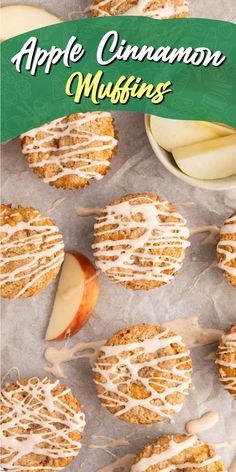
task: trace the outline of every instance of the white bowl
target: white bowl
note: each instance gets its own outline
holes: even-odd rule
[[[150,115],[145,114],[145,126],[147,135],[152,148],[155,154],[162,164],[174,175],[183,181],[193,186],[200,188],[212,190],[221,191],[229,189],[236,188],[236,175],[231,176],[226,178],[210,180],[202,180],[191,177],[181,171],[178,167],[171,153],[163,149],[154,139],[150,129]]]

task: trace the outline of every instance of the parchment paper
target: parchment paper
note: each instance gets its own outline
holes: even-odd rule
[[[155,157],[146,137],[143,114],[117,112],[114,116],[120,137],[118,154],[114,157],[111,170],[103,180],[93,183],[83,190],[65,191],[52,188],[38,179],[28,167],[21,152],[18,139],[3,145],[2,166],[3,201],[7,203],[30,205],[51,216],[64,235],[66,250],[78,250],[93,260],[92,250],[94,217],[78,217],[75,211],[75,206],[90,207],[103,207],[113,199],[127,193],[147,191],[155,192],[173,202],[186,218],[190,227],[205,225],[221,225],[236,206],[236,190],[224,192],[203,191],[185,184],[170,174]],[[109,336],[122,327],[142,322],[159,323],[179,317],[198,315],[201,324],[206,327],[227,328],[236,320],[236,291],[224,278],[219,270],[211,265],[215,258],[215,245],[201,246],[202,234],[191,237],[192,245],[188,251],[182,271],[170,285],[148,292],[136,293],[114,284],[101,275],[99,300],[93,315],[83,329],[68,342],[72,343],[97,340]],[[65,365],[66,382],[81,401],[87,421],[81,452],[67,471],[95,472],[116,459],[110,454],[121,456],[138,452],[140,448],[160,434],[165,433],[183,432],[185,422],[210,410],[219,411],[220,419],[215,427],[201,435],[204,440],[215,443],[236,438],[236,413],[235,404],[231,396],[225,392],[218,381],[213,360],[205,357],[217,346],[213,345],[191,350],[194,364],[193,378],[194,390],[188,397],[181,412],[175,417],[173,425],[166,423],[149,427],[128,425],[114,417],[101,407],[92,381],[91,370],[87,359],[78,359]],[[31,299],[2,302],[2,375],[13,366],[18,367],[21,377],[45,376],[44,368],[47,364],[43,356],[44,350],[49,344],[43,340],[53,302],[57,280],[42,293]],[[235,0],[218,1],[212,0],[191,0],[191,16],[225,19],[236,21]],[[42,1],[24,0],[24,3],[42,6],[65,19],[77,17],[85,5],[73,0],[46,0]],[[236,446],[218,450],[228,468],[236,452]],[[116,448],[91,448],[90,445],[102,445],[127,436],[127,444]],[[56,208],[52,209],[54,201],[65,198]],[[181,205],[180,202],[192,202],[192,205]],[[13,372],[9,380],[16,380]],[[62,343],[50,343],[55,347]],[[199,279],[198,275],[208,268]],[[9,1],[5,4],[12,4],[17,2]],[[116,472],[124,470],[117,467]],[[99,436],[108,436],[108,440]]]

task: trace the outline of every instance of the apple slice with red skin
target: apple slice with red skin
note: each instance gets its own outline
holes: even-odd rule
[[[73,252],[66,253],[60,276],[53,307],[45,339],[49,341],[54,340],[62,340],[72,336],[85,324],[92,312],[97,302],[99,287],[98,276],[96,270],[87,257],[79,253]]]

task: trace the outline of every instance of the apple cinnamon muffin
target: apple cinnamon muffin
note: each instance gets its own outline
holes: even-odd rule
[[[190,245],[189,239],[189,231],[186,225],[186,221],[169,202],[154,194],[147,193],[122,196],[105,207],[101,212],[94,227],[95,231],[95,241],[93,245],[93,249],[97,267],[114,282],[122,284],[126,287],[135,290],[148,290],[170,282],[182,266],[186,248]]]
[[[81,411],[79,402],[68,387],[60,384],[58,380],[54,382],[47,378],[41,379],[35,377],[18,381],[16,384],[8,386],[2,389],[0,398],[1,434],[0,465],[6,470],[13,470],[17,472],[49,472],[62,469],[71,463],[72,459],[78,454],[81,447],[81,437],[85,424],[85,416]]]
[[[34,172],[47,183],[58,188],[71,189],[83,187],[89,183],[91,179],[100,180],[107,172],[110,166],[112,156],[117,148],[117,142],[113,120],[109,112],[91,112],[85,113],[72,114],[55,120],[25,133],[21,135],[21,139],[22,151]]]
[[[217,350],[216,359],[216,364],[218,368],[219,378],[225,389],[236,399],[236,323],[223,335],[220,342]]]
[[[220,239],[218,243],[217,248],[218,267],[222,270],[224,275],[229,282],[236,288],[236,211],[232,216],[225,221],[221,229],[220,234]]]
[[[131,468],[131,472],[153,472],[179,470],[186,469],[190,471],[199,470],[203,470],[206,472],[224,472],[224,466],[221,459],[212,447],[203,443],[196,435],[176,434],[159,436],[153,443],[146,446],[140,452]]]
[[[95,383],[100,401],[110,412],[126,422],[141,424],[158,423],[168,419],[181,410],[185,398],[189,392],[191,384],[192,364],[188,350],[181,338],[168,328],[147,324],[142,324],[122,329],[112,336],[100,350],[93,369]]]
[[[57,227],[50,218],[41,215],[39,211],[30,207],[24,207],[20,205],[16,208],[12,208],[11,204],[4,204],[0,206],[0,241],[1,259],[0,282],[0,292],[2,297],[9,298],[20,298],[33,296],[38,293],[48,286],[58,273],[64,258],[64,245],[62,236]]]
[[[93,4],[90,9],[93,16],[123,16],[121,15],[130,16],[144,16],[156,19],[181,18],[189,17],[189,0],[116,0],[93,0]]]

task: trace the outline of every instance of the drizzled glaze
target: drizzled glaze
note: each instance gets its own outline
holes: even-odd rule
[[[190,234],[191,236],[196,234],[203,233],[208,233],[207,235],[201,242],[202,245],[214,244],[217,236],[218,236],[220,229],[218,226],[212,225],[206,225],[202,226],[194,228],[190,228]]]
[[[57,460],[63,458],[74,458],[78,453],[81,445],[78,439],[72,439],[72,432],[82,433],[85,425],[85,419],[84,415],[81,411],[77,412],[60,398],[72,391],[68,388],[56,394],[53,390],[59,385],[59,380],[53,383],[49,382],[47,378],[41,380],[37,378],[28,379],[26,386],[17,381],[17,388],[10,391],[3,389],[1,395],[2,410],[1,441],[1,446],[2,450],[0,458],[1,460],[0,464],[16,472],[45,469],[50,470],[61,470],[60,465],[49,466],[41,464],[39,466],[21,465],[21,460],[28,454],[34,454],[40,456],[44,456]],[[17,394],[22,395],[23,392],[25,396],[22,400],[17,399]]]
[[[191,382],[191,368],[183,367],[188,361],[189,350],[180,353],[169,355],[162,355],[160,350],[169,347],[174,343],[179,345],[185,347],[180,337],[172,334],[168,328],[148,340],[126,344],[110,346],[106,345],[101,348],[100,354],[93,368],[93,373],[101,375],[101,381],[96,374],[95,383],[104,389],[105,393],[99,393],[98,395],[104,405],[109,408],[117,408],[116,415],[119,416],[123,415],[136,407],[141,407],[154,413],[160,417],[159,419],[169,419],[175,413],[179,412],[182,407],[182,403],[173,405],[169,396],[176,394],[187,395]],[[142,383],[150,395],[143,399],[138,399],[131,397],[129,393],[130,389],[134,383]],[[155,354],[155,358],[148,360],[140,360],[138,356]],[[127,385],[127,394],[120,390],[121,385]],[[116,363],[112,364],[107,361],[112,357],[116,357]],[[149,369],[152,374],[144,376],[145,369]],[[161,392],[157,392],[153,386],[160,387]]]
[[[129,200],[124,201],[120,203],[108,205],[97,220],[95,227],[95,236],[102,237],[102,241],[97,241],[92,245],[98,267],[116,282],[131,282],[140,280],[160,282],[161,284],[169,282],[181,267],[185,249],[190,245],[188,240],[189,235],[189,231],[186,225],[186,220],[176,211],[170,212],[170,203],[166,201],[161,201],[155,200],[149,196],[140,194],[131,196]],[[164,251],[171,248],[174,252],[175,249],[181,249],[181,256],[169,255],[165,254]],[[117,235],[127,231],[132,231],[132,237],[115,239]],[[144,198],[146,203],[136,203],[139,198]],[[134,237],[134,232],[138,229],[142,234]],[[137,221],[136,216],[142,214],[142,221]],[[107,225],[112,225],[112,229],[103,229]],[[153,251],[159,251],[159,254],[154,254]]]
[[[231,447],[232,445],[236,445],[236,439],[231,439],[233,440],[228,440],[221,442],[217,443],[213,443],[213,446],[216,448],[221,448],[219,449],[224,448]]]
[[[92,367],[95,361],[101,348],[107,340],[100,340],[98,341],[82,343],[77,343],[73,345],[66,345],[59,348],[50,347],[45,350],[44,357],[51,364],[51,366],[43,368],[48,372],[57,377],[66,377],[63,368],[62,364],[66,363],[78,358],[88,358],[88,359]],[[220,340],[224,332],[221,330],[210,328],[203,328],[199,325],[198,318],[199,317],[194,316],[186,318],[180,318],[163,323],[163,326],[169,328],[179,334],[189,348],[207,345]],[[214,352],[214,360],[215,358],[215,350]]]
[[[111,150],[115,148],[117,141],[113,136],[98,134],[94,131],[85,129],[84,126],[98,119],[103,120],[111,117],[109,112],[88,113],[78,114],[78,118],[74,120],[63,122],[64,117],[52,121],[21,135],[22,139],[27,137],[32,138],[32,142],[23,144],[22,151],[27,157],[29,161],[29,166],[34,169],[45,167],[45,177],[42,179],[47,183],[52,183],[63,177],[74,175],[82,179],[88,180],[93,178],[97,180],[101,179],[103,176],[100,172],[101,167],[110,167],[110,160],[97,157],[91,154],[103,151]],[[47,167],[50,163],[57,166],[56,174],[48,175]],[[69,144],[64,144],[59,147],[54,144],[63,138],[69,139]],[[34,153],[41,153],[34,161],[29,155],[34,157]],[[47,135],[42,137],[42,132]],[[73,162],[73,167],[70,166]]]
[[[198,434],[213,427],[218,421],[219,419],[219,414],[214,411],[210,411],[205,413],[201,416],[199,418],[193,419],[187,422],[185,426],[186,432],[192,434]]]
[[[221,382],[223,382],[226,389],[230,391],[236,399],[236,331],[234,332],[229,332],[222,336],[222,340],[218,347],[218,355],[215,363],[219,366],[220,378]],[[229,375],[227,375],[225,367],[231,369],[231,374]],[[230,360],[227,361],[223,356],[229,356]],[[234,375],[232,375],[233,370]]]
[[[200,326],[198,316],[190,316],[192,317],[179,318],[163,323],[163,326],[168,327],[174,330],[178,334],[179,334],[187,346],[191,348],[201,346],[203,346],[214,343],[220,340],[224,332],[221,330],[213,328],[204,328]]]
[[[232,235],[232,238],[224,239],[221,238],[218,244],[217,249],[218,254],[223,255],[222,259],[218,263],[218,267],[224,271],[230,276],[236,277],[236,263],[234,268],[232,263],[236,261],[236,239],[232,239],[236,234],[236,212],[234,215],[227,219],[221,229],[220,234],[221,236],[228,235]]]
[[[47,212],[48,213],[52,212],[63,203],[66,199],[66,197],[64,197],[62,198],[56,199],[50,207]]]
[[[0,287],[10,283],[25,282],[14,297],[17,298],[24,296],[28,289],[37,283],[38,280],[45,276],[48,272],[60,267],[64,258],[64,246],[62,237],[55,225],[43,224],[47,218],[42,216],[37,210],[34,210],[34,216],[27,221],[19,221],[13,226],[7,223],[0,226],[1,244],[1,259],[0,266],[1,270],[0,279]],[[8,265],[16,263],[17,267],[4,273],[2,269]],[[16,209],[15,214],[11,213],[11,218],[21,216]],[[21,231],[25,232],[20,237],[17,233]],[[4,209],[2,214],[4,218]],[[31,248],[26,250],[27,246]],[[14,235],[17,238],[13,239]]]
[[[85,358],[89,359],[90,365],[92,367],[96,358],[101,347],[105,342],[106,341],[102,340],[90,342],[82,343],[77,343],[71,346],[65,345],[60,348],[50,347],[45,350],[44,356],[47,361],[51,363],[50,367],[43,368],[48,372],[57,377],[61,377],[65,378],[66,376],[61,365],[63,363],[65,363],[75,359]]]
[[[77,206],[75,209],[76,212],[78,216],[86,217],[93,216],[100,216],[101,212],[101,208],[97,207],[91,208],[86,208],[81,206]]]
[[[192,470],[197,469],[201,469],[213,463],[221,460],[219,456],[215,454],[207,459],[197,463],[189,461],[188,462],[180,463],[179,460],[175,463],[174,457],[186,451],[189,458],[193,455],[193,451],[188,451],[189,448],[197,448],[205,445],[194,435],[191,436],[185,436],[187,438],[180,442],[176,442],[174,435],[170,440],[167,449],[161,450],[158,454],[157,452],[153,453],[150,457],[145,457],[141,458],[138,462],[131,467],[131,472],[144,472],[151,467],[156,465],[160,466],[162,472],[169,472],[174,471],[177,469],[181,469],[191,468]],[[165,461],[169,461],[168,465]],[[220,469],[223,470],[223,467]]]
[[[157,19],[166,19],[174,17],[181,15],[188,15],[189,8],[189,4],[188,0],[165,0],[165,5],[163,6],[155,7],[155,1],[153,2],[149,0],[138,0],[136,5],[132,5],[126,12],[122,13],[121,14],[119,9],[126,6],[126,0],[119,0],[113,3],[115,4],[110,6],[111,0],[100,0],[98,3],[93,5],[90,9],[100,16],[113,16],[117,15],[124,16],[145,16]],[[109,13],[103,8],[109,5]]]

